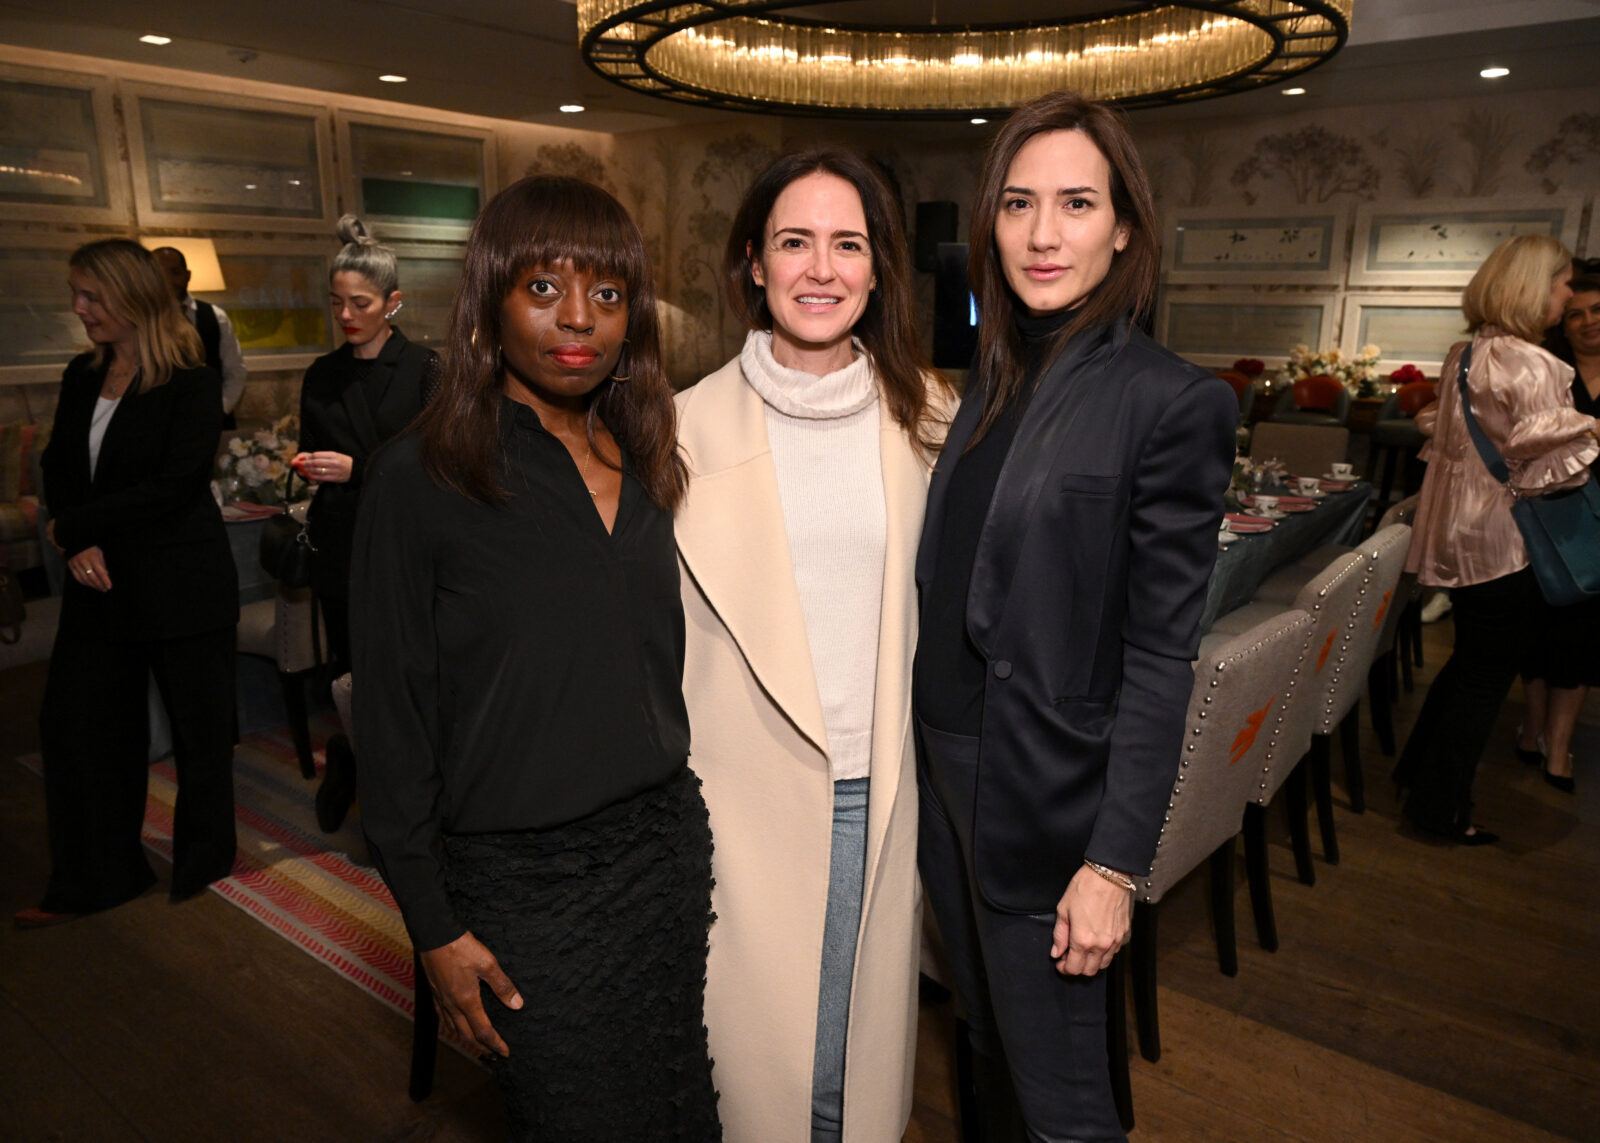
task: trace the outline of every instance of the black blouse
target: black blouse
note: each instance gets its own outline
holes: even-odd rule
[[[967,630],[967,602],[977,545],[995,489],[1020,423],[1025,416],[1051,341],[1071,317],[1071,310],[1036,318],[1019,311],[1016,321],[1023,340],[1026,374],[1019,393],[997,418],[989,432],[962,456],[940,457],[938,463],[956,465],[949,482],[938,560],[926,591],[918,645],[914,695],[916,709],[931,727],[951,733],[977,737],[981,730],[988,661],[973,644]]]
[[[352,621],[355,738],[366,837],[419,950],[440,947],[464,933],[445,896],[439,852],[441,835],[544,829],[569,823],[665,782],[686,764],[690,734],[681,690],[685,635],[671,517],[651,502],[635,479],[625,473],[614,531],[609,535],[568,451],[526,406],[505,399],[500,407],[504,484],[511,498],[499,506],[480,505],[433,483],[421,466],[414,434],[406,434],[378,453],[369,466],[355,537]]]

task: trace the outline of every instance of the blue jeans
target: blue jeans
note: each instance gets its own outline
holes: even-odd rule
[[[835,783],[828,899],[823,943],[813,1079],[812,1143],[833,1143],[841,1137],[846,1046],[854,965],[862,910],[869,778],[841,780]]]

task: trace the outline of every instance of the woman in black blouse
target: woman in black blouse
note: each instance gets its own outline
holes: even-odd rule
[[[334,676],[350,669],[348,608],[351,592],[350,551],[367,460],[380,445],[398,434],[416,418],[437,381],[438,357],[432,350],[409,341],[391,321],[403,304],[395,253],[370,237],[358,217],[345,215],[337,228],[344,245],[335,257],[330,274],[330,304],[346,340],[340,348],[315,360],[307,371],[301,390],[300,450],[293,464],[316,490],[308,515],[308,533],[316,549],[311,584],[321,607]],[[324,782],[316,797],[319,825],[329,832],[338,829],[355,795],[355,776],[347,745],[329,741]]]
[[[1542,766],[1545,782],[1566,793],[1575,793],[1570,746],[1580,712],[1591,687],[1600,686],[1600,599],[1568,607],[1544,609],[1542,634],[1527,657],[1522,670],[1527,707],[1517,749],[1519,757]],[[1564,307],[1561,323],[1551,331],[1545,346],[1575,369],[1571,392],[1576,410],[1600,418],[1600,259],[1576,260],[1570,287],[1573,294]],[[1600,479],[1600,462],[1591,463],[1591,479]]]
[[[360,513],[352,571],[365,590],[353,597],[354,695],[364,827],[381,871],[397,899],[444,1018],[487,1050],[507,1099],[513,1138],[569,1142],[720,1139],[702,1013],[710,902],[710,832],[698,782],[687,769],[688,729],[681,688],[685,636],[670,515],[686,489],[669,388],[659,358],[654,289],[640,235],[622,207],[602,190],[574,179],[539,177],[516,182],[488,203],[469,239],[441,388],[417,426],[373,459]],[[480,982],[499,1000],[486,1010]]]
[[[230,872],[236,850],[231,763],[234,734],[234,641],[238,612],[237,578],[220,514],[209,488],[222,422],[220,377],[205,364],[200,339],[176,305],[154,255],[127,239],[108,239],[81,246],[68,261],[73,307],[94,347],[66,366],[51,441],[41,460],[52,537],[70,570],[39,719],[52,866],[42,905],[16,914],[17,927],[35,927],[122,904],[156,881],[141,847],[148,769],[148,689],[153,675],[172,724],[178,791],[173,827],[172,899],[191,897]]]

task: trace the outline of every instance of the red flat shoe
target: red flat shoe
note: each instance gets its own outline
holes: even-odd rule
[[[83,915],[72,913],[59,913],[49,912],[37,907],[32,907],[19,911],[13,915],[14,926],[21,931],[40,929],[76,920]]]

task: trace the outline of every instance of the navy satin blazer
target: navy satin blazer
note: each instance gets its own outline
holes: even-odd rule
[[[1085,858],[1135,876],[1148,874],[1177,769],[1203,610],[1235,447],[1238,401],[1224,380],[1171,354],[1125,321],[1079,335],[1044,374],[1002,467],[975,554],[966,612],[969,636],[988,661],[974,830],[975,866],[980,892],[992,907],[1015,913],[1051,912]],[[976,383],[966,393],[933,478],[917,567],[918,587],[926,588],[935,567],[950,473],[977,426],[985,389]]]

